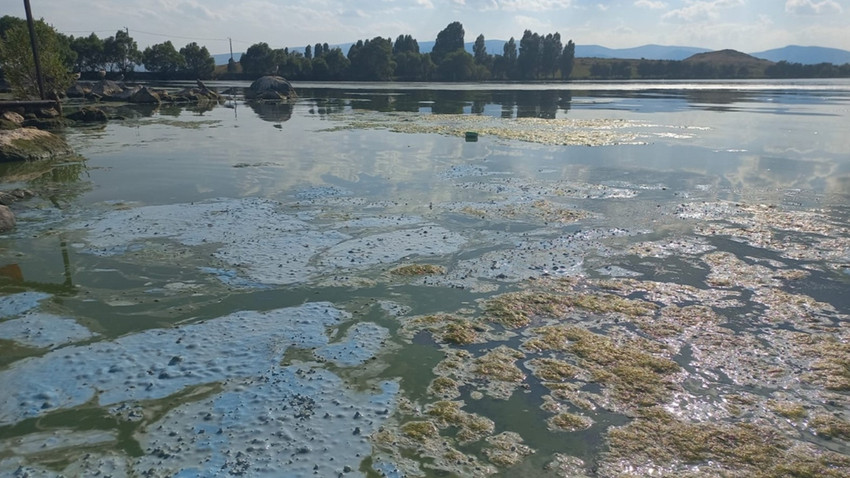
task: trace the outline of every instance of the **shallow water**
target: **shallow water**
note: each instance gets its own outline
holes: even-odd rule
[[[412,476],[539,476],[764,472],[778,476],[797,465],[825,473],[850,473],[850,336],[846,290],[850,282],[850,136],[850,84],[846,81],[791,82],[590,83],[534,85],[302,84],[292,105],[246,104],[238,94],[208,106],[109,107],[125,119],[64,132],[80,157],[70,161],[2,166],[3,189],[27,187],[37,196],[14,205],[19,226],[0,241],[0,477],[26,470],[38,476],[104,474],[119,476],[315,475]],[[757,452],[682,449],[687,437],[748,436],[749,426],[772,436]],[[649,425],[675,440],[635,451]],[[580,417],[582,425],[555,426],[556,418]],[[440,267],[412,273],[409,264]],[[465,141],[465,131],[479,132],[478,141]]]

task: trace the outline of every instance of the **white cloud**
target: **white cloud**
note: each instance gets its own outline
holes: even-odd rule
[[[663,9],[667,7],[666,3],[662,1],[648,0],[638,0],[633,4],[637,7],[643,7],[651,9]]]
[[[700,0],[696,1],[690,1],[687,6],[667,12],[662,17],[663,20],[674,22],[690,23],[711,20],[715,20],[720,17],[720,11],[724,9],[740,6],[744,4],[744,0]]]
[[[816,0],[787,0],[785,6],[785,12],[801,15],[822,15],[840,13],[843,11],[840,5],[836,1],[830,0],[814,1]]]
[[[604,12],[609,10],[609,6],[601,3],[596,5],[599,10]]]

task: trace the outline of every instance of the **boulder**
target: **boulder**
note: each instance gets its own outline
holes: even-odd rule
[[[91,89],[91,93],[103,97],[115,96],[124,91],[124,87],[118,83],[110,80],[102,80],[94,84]]]
[[[246,99],[256,99],[275,100],[290,99],[298,96],[293,87],[287,80],[279,76],[264,76],[254,81],[245,93]]]
[[[16,224],[15,214],[12,212],[10,208],[4,205],[0,205],[0,233],[6,232],[14,228]]]
[[[68,88],[65,93],[68,98],[84,98],[92,93],[91,87],[87,87],[78,82]]]
[[[30,198],[34,196],[33,192],[27,189],[18,188],[10,191],[0,191],[0,205],[7,206],[19,201]]]
[[[75,112],[66,115],[66,118],[77,122],[92,123],[108,122],[108,118],[105,112],[97,108],[86,106]]]
[[[24,117],[16,112],[8,111],[4,111],[0,116],[0,128],[5,130],[14,129],[21,127],[24,121]]]
[[[130,96],[129,101],[135,103],[160,103],[161,101],[160,94],[157,92],[145,86],[142,86]]]
[[[0,130],[0,162],[40,160],[69,155],[73,153],[69,145],[61,138],[47,131],[31,128],[20,128],[12,130]]]

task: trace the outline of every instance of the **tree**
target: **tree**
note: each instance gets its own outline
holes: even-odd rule
[[[431,52],[432,61],[438,66],[448,53],[464,48],[464,37],[465,33],[460,22],[455,21],[451,23],[444,29],[438,33],[436,40]]]
[[[163,43],[156,44],[146,48],[142,54],[142,61],[146,69],[153,72],[162,73],[174,73],[183,68],[185,64],[185,59],[177,52],[170,40]]]
[[[345,56],[339,47],[335,47],[335,48],[326,53],[323,58],[327,65],[328,71],[327,75],[329,80],[339,80],[344,78],[350,65],[350,61]]]
[[[575,54],[575,45],[572,40],[569,40],[563,50],[560,60],[560,66],[561,76],[564,80],[568,79],[572,72],[574,66]]]
[[[199,79],[210,79],[215,69],[215,61],[205,46],[201,48],[197,43],[192,42],[180,49],[179,53],[183,58],[184,67],[187,73]]]
[[[541,61],[541,40],[540,35],[529,30],[525,30],[523,36],[520,41],[519,56],[517,62],[520,76],[526,79],[535,79],[539,77],[539,73]]]
[[[105,68],[104,43],[95,33],[91,33],[88,37],[71,38],[70,48],[77,54],[75,65],[76,70],[81,72],[88,71],[98,71]]]
[[[473,48],[473,53],[474,59],[476,64],[484,66],[488,68],[490,67],[492,61],[492,57],[487,53],[486,48],[485,38],[483,34],[480,34],[476,39]]]
[[[25,21],[8,28],[4,33],[5,38],[0,39],[0,61],[5,79],[11,85],[14,95],[21,98],[40,97],[29,33]],[[74,60],[64,51],[62,39],[56,31],[42,21],[34,23],[36,40],[39,48],[40,65],[43,81],[45,94],[52,92],[63,92],[74,82],[69,69]]]
[[[316,43],[313,49],[313,52],[314,58],[321,58],[324,54],[325,52],[321,43]]]
[[[418,42],[410,35],[399,35],[395,41],[393,45],[393,55],[409,52],[418,54],[420,53]]]
[[[554,78],[556,70],[559,68],[559,60],[563,47],[561,41],[560,34],[556,32],[553,34],[547,34],[542,40],[541,63],[541,70],[544,74]]]
[[[467,81],[475,79],[477,74],[476,65],[473,56],[464,50],[460,49],[451,52],[444,57],[442,62],[437,67],[437,74],[439,79],[446,81]]]
[[[367,81],[387,81],[391,79],[395,68],[395,64],[392,59],[392,43],[389,39],[385,39],[381,37],[376,37],[371,40],[359,41],[350,48],[348,58],[351,63],[350,69],[353,79]]]
[[[510,37],[509,41],[503,46],[503,66],[500,68],[503,72],[505,77],[513,79],[517,76],[517,60],[518,56],[517,52],[517,48],[514,37]]]
[[[251,45],[241,56],[240,61],[244,73],[248,75],[257,77],[271,73],[275,70],[276,64],[273,52],[269,45],[264,42]]]
[[[109,67],[110,71],[119,71],[125,74],[134,70],[135,65],[141,62],[142,55],[138,48],[137,44],[127,32],[123,30],[118,30],[115,35],[107,38],[104,42],[104,54],[105,64]]]
[[[309,45],[305,46],[304,57],[308,59],[312,59],[313,55],[312,54],[312,47]]]

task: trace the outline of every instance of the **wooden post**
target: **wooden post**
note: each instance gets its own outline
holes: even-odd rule
[[[40,99],[44,100],[45,98],[43,78],[42,78],[40,62],[37,45],[35,29],[29,0],[24,0],[25,9],[33,54],[36,73],[37,82],[39,90]]]

